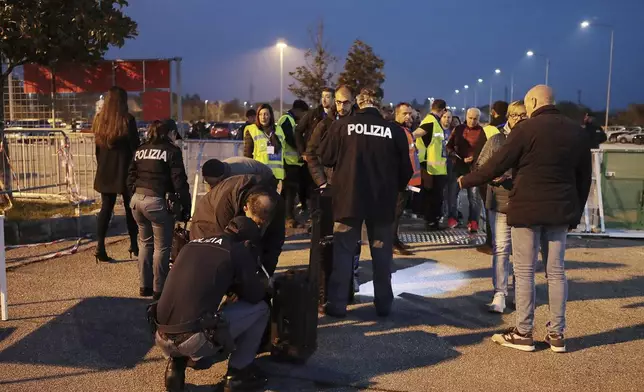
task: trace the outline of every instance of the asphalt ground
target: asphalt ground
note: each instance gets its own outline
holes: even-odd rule
[[[358,296],[360,303],[351,306],[347,319],[319,318],[318,352],[303,366],[277,364],[264,357],[259,363],[270,375],[270,391],[514,391],[644,391],[644,241],[570,238],[566,259],[569,290],[566,337],[569,353],[553,354],[542,341],[548,312],[546,282],[542,271],[538,273],[535,336],[539,342],[536,353],[520,352],[491,343],[490,335],[512,325],[515,316],[510,308],[503,316],[488,313],[484,305],[492,299],[490,257],[475,250],[447,245],[414,244],[415,256],[394,259],[394,289],[398,295],[391,316],[385,320],[377,317],[369,296]],[[119,261],[111,264],[95,264],[92,243],[84,243],[77,254],[20,266],[20,259],[33,260],[37,256],[71,246],[72,242],[6,251],[12,266],[8,275],[10,321],[0,322],[0,391],[163,391],[164,358],[154,345],[143,316],[147,301],[139,298],[136,262],[129,260],[125,236],[116,236],[107,251]],[[291,236],[279,261],[278,272],[308,262],[309,241],[305,235]],[[215,391],[227,365],[220,363],[205,371],[187,370],[188,391]],[[363,248],[360,275],[362,293],[368,293],[371,268],[367,246]]]

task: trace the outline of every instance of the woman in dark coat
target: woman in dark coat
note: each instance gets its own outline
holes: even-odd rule
[[[95,137],[97,166],[94,189],[101,194],[102,206],[97,218],[97,246],[95,254],[97,261],[111,261],[112,259],[106,254],[105,239],[118,193],[122,196],[125,209],[127,226],[130,239],[130,256],[138,254],[137,238],[138,234],[138,228],[130,207],[131,196],[127,188],[126,183],[129,167],[139,143],[139,136],[134,118],[128,111],[126,91],[116,86],[110,89],[107,95],[101,112],[96,115],[93,124],[93,130]]]

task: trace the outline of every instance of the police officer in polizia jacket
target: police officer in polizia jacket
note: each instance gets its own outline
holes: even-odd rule
[[[362,224],[366,222],[373,262],[373,281],[375,292],[374,302],[378,316],[386,317],[390,312],[393,300],[391,281],[392,245],[392,227],[394,222],[397,197],[399,192],[405,189],[412,174],[408,144],[404,131],[397,125],[383,119],[377,108],[378,101],[375,91],[363,88],[357,100],[360,109],[355,115],[346,117],[333,123],[320,147],[322,164],[334,168],[332,195],[333,200],[334,238],[333,268],[328,287],[328,301],[325,308],[326,314],[335,317],[344,317],[346,313],[348,285],[356,243],[360,239]]]
[[[223,360],[230,353],[227,372],[224,378],[224,391],[246,390],[263,387],[268,380],[253,362],[269,319],[269,307],[264,300],[268,283],[267,276],[257,262],[258,258],[253,244],[259,240],[260,230],[250,218],[236,216],[221,234],[207,238],[196,239],[184,246],[175,262],[164,291],[154,310],[154,303],[149,314],[157,329],[155,339],[164,356],[169,358],[165,375],[166,391],[184,391],[185,368],[206,369],[219,359]],[[228,299],[220,306],[224,295],[236,296],[235,300]]]
[[[127,181],[128,188],[133,194],[131,205],[134,217],[139,227],[139,250],[138,259],[140,290],[140,296],[152,296],[158,300],[168,274],[173,232],[175,220],[180,220],[186,222],[190,219],[191,201],[187,178],[180,148],[173,144],[168,135],[171,129],[176,128],[176,124],[172,119],[164,122],[154,121],[149,127],[147,141],[137,149],[130,166]]]
[[[319,214],[316,219],[312,220],[311,243],[316,245],[324,238],[333,234],[333,214],[331,192],[333,169],[324,166],[320,161],[321,152],[319,148],[322,141],[326,136],[329,129],[334,121],[352,114],[354,101],[352,92],[345,86],[339,86],[335,92],[336,116],[329,115],[317,124],[308,141],[305,154],[311,176],[317,188],[317,192],[313,193],[312,198],[314,214]],[[311,260],[319,260],[318,282],[319,286],[319,311],[323,312],[327,297],[327,285],[332,269],[332,253],[330,247],[312,246],[310,251],[319,253]]]
[[[277,123],[281,128],[285,138],[284,140],[283,149],[285,175],[284,182],[282,189],[282,197],[284,197],[286,204],[286,228],[293,228],[299,226],[295,219],[295,200],[300,188],[300,182],[303,181],[301,174],[304,161],[298,151],[294,134],[296,127],[296,123],[300,121],[309,108],[308,104],[302,100],[298,100],[293,101],[292,109],[281,116]]]
[[[413,110],[411,104],[405,102],[401,102],[396,106],[394,111],[395,121],[405,132],[407,139],[409,154],[409,158],[412,165],[413,174],[407,186],[419,188],[421,185],[420,163],[411,128],[413,124]],[[410,191],[406,190],[399,193],[396,208],[395,224],[393,230],[393,250],[395,254],[406,255],[411,255],[413,254],[407,245],[402,242],[398,235],[398,231],[401,218],[410,196]]]

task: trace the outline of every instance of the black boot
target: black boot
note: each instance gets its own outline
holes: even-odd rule
[[[188,360],[188,357],[177,357],[175,358],[170,358],[168,361],[165,373],[165,383],[166,391],[171,392],[180,392],[184,391],[185,387],[185,371]]]
[[[113,259],[107,255],[106,250],[103,248],[97,248],[95,252],[96,263],[98,264],[99,260],[101,262],[109,262],[113,261]]]
[[[242,369],[229,368],[227,373],[224,378],[224,392],[229,392],[253,390],[259,389],[264,387],[268,380],[266,376],[254,363]]]
[[[130,258],[133,258],[133,256],[138,258],[139,253],[139,249],[137,240],[136,236],[130,238],[130,243],[131,243],[130,247],[128,251],[130,255]]]

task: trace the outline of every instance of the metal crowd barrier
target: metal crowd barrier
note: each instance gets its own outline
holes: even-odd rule
[[[93,190],[93,185],[96,169],[94,138],[92,134],[81,134],[67,133],[60,129],[33,129],[7,128],[5,132],[6,159],[1,163],[5,166],[9,166],[10,178],[5,178],[5,187],[13,196],[22,197],[57,197],[68,193],[68,179],[63,166],[66,159],[70,159],[73,166],[74,179],[78,188],[78,194],[94,199],[98,194]],[[69,156],[63,153],[62,149],[66,142],[69,147]]]
[[[232,140],[190,139],[185,139],[180,142],[185,166],[192,195],[192,204],[193,214],[198,197],[204,195],[207,191],[205,184],[200,180],[201,172],[201,168],[206,161],[210,159],[217,159],[222,160],[230,157],[243,155],[243,141]]]

